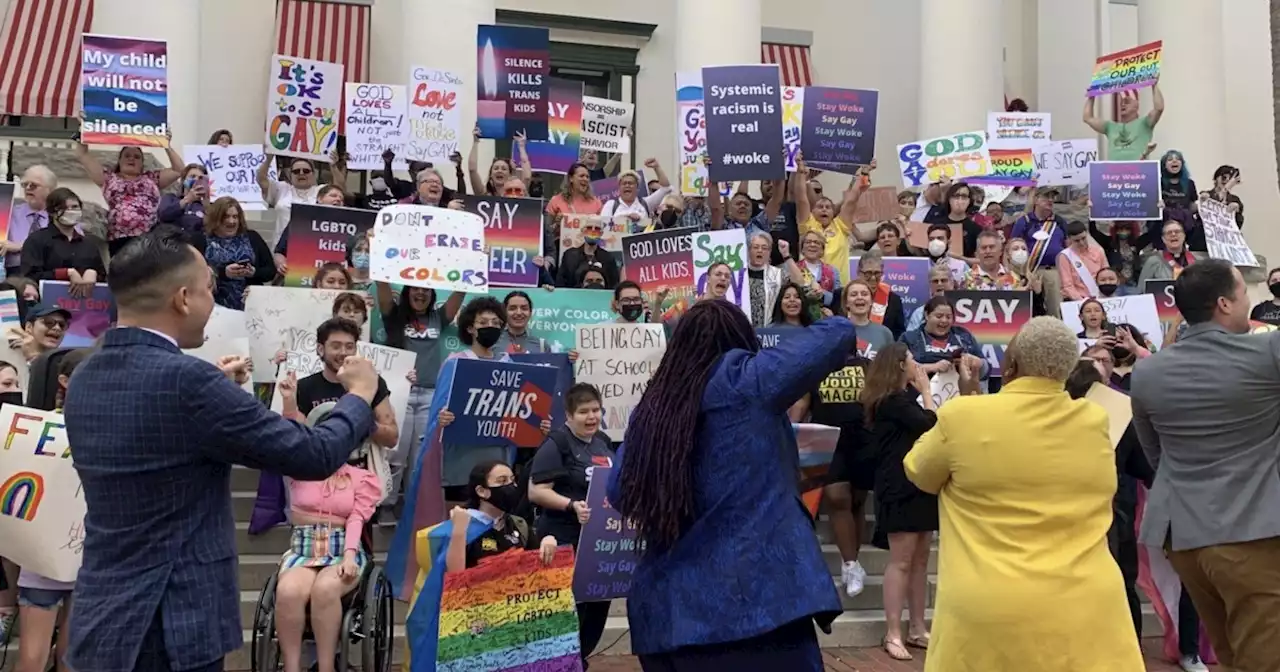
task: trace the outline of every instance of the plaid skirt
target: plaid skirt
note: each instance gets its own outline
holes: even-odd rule
[[[322,568],[341,564],[346,547],[345,529],[324,524],[293,526],[291,536],[290,549],[283,554],[280,565],[280,572],[297,567]],[[359,571],[362,572],[370,558],[364,548],[359,548],[355,560]]]

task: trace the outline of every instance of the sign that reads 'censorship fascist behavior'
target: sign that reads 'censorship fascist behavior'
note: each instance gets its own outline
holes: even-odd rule
[[[627,135],[632,123],[634,112],[634,104],[586,96],[583,99],[582,133],[581,148],[616,153],[627,153],[631,150]]]
[[[703,68],[702,74],[706,117],[707,148],[710,158],[709,176],[712,181],[772,180],[785,178],[780,75],[777,65],[744,65]]]

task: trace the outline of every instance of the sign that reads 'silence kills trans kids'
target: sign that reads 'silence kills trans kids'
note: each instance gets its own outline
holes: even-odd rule
[[[371,265],[370,278],[377,281],[452,291],[487,292],[489,255],[485,250],[485,222],[477,215],[467,212],[417,205],[393,205],[379,211],[370,250]]]
[[[779,68],[775,65],[744,65],[703,68],[702,75],[706,118],[707,148],[710,159],[709,176],[712,181],[785,179],[785,167]]]

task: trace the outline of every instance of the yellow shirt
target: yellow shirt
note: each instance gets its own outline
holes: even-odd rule
[[[839,275],[843,284],[849,282],[850,266],[850,239],[852,235],[852,228],[839,217],[834,217],[829,225],[825,228],[813,215],[800,226],[799,232],[801,236],[811,231],[815,231],[825,236],[826,240],[823,261],[835,268]]]

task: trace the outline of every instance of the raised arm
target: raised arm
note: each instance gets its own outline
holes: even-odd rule
[[[1152,110],[1148,113],[1147,120],[1149,126],[1154,129],[1161,119],[1165,110],[1165,100],[1162,92],[1159,86],[1159,81],[1158,77],[1152,87],[1153,105]]]
[[[1086,97],[1082,118],[1083,122],[1099,134],[1106,132],[1106,121],[1096,116],[1096,98],[1092,97]]]
[[[163,190],[181,178],[185,168],[185,164],[182,156],[174,150],[171,144],[167,144],[165,148],[167,158],[169,159],[170,167],[159,171],[157,179],[159,188]],[[171,135],[166,138],[171,142]]]
[[[265,153],[263,162],[259,167],[256,172],[255,178],[263,196],[265,202],[269,205],[274,205],[275,199],[272,194],[274,183],[269,176],[270,167],[274,161],[274,156]]]
[[[656,158],[649,158],[643,164],[654,171],[656,178],[660,184],[660,188],[644,198],[645,203],[650,213],[656,213],[663,199],[671,190],[671,185],[667,175]]]
[[[803,330],[797,330],[797,335],[783,340],[777,347],[764,349],[753,355],[743,357],[736,364],[737,370],[730,373],[735,379],[733,387],[746,396],[760,400],[778,411],[785,411],[804,394],[815,387],[830,374],[843,366],[856,341],[855,326],[844,317],[832,317],[820,321]]]
[[[93,183],[99,187],[103,186],[105,182],[105,173],[104,168],[101,163],[89,150],[88,146],[81,142],[76,141],[74,149],[75,153],[77,159],[85,171],[88,177]]]
[[[527,142],[526,137],[522,132],[515,135],[514,141],[520,164],[520,178],[527,186],[532,183],[533,174],[530,160],[527,151]]]
[[[805,226],[811,217],[811,205],[808,195],[808,170],[803,158],[803,153],[798,151],[796,158],[796,172],[791,183],[792,198],[796,206],[796,221],[802,234],[805,230]]]
[[[485,184],[486,180],[481,175],[478,168],[479,147],[480,139],[480,130],[478,124],[473,130],[473,143],[467,159],[468,169],[471,185],[471,193],[477,195],[486,195]]]

